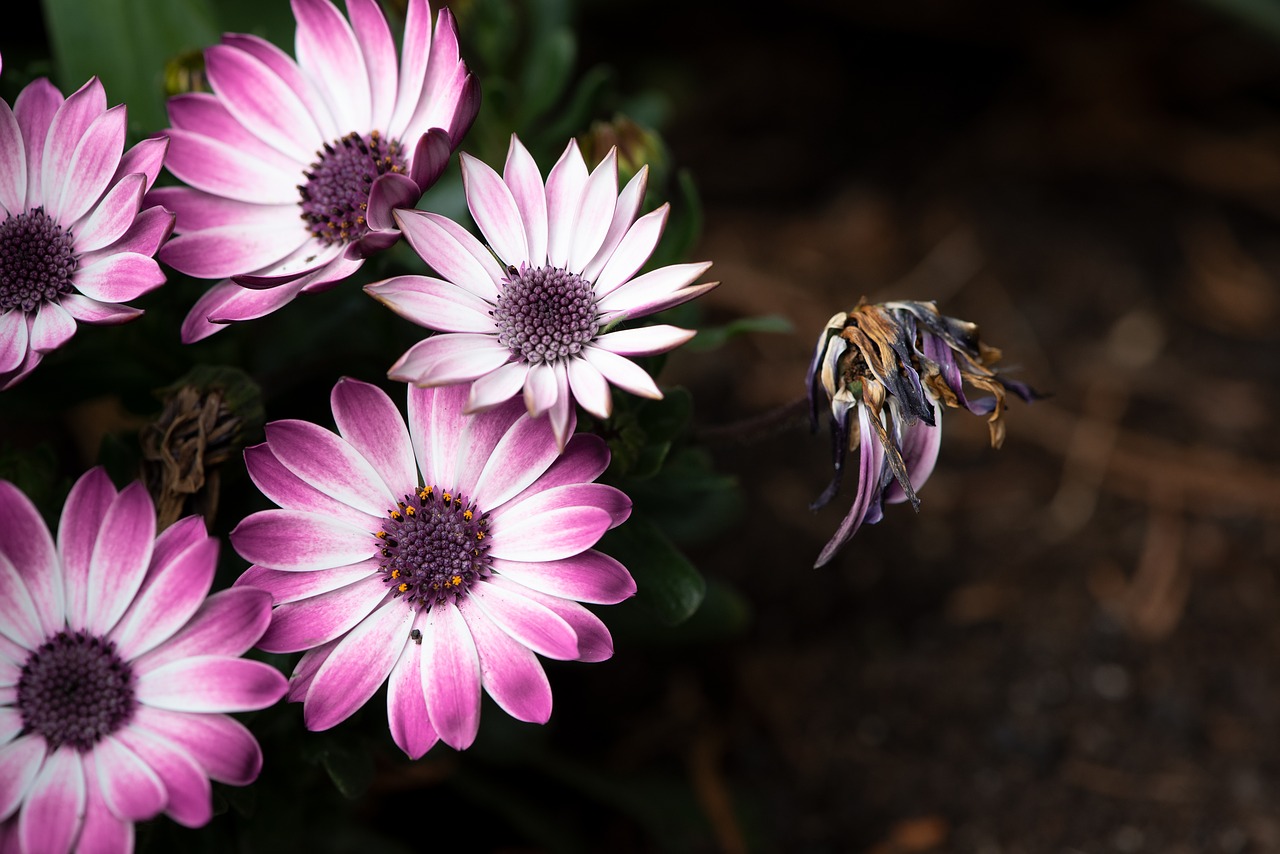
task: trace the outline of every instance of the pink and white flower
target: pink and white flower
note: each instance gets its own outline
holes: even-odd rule
[[[46,78],[26,85],[12,107],[0,100],[0,389],[9,388],[30,373],[46,354],[66,343],[75,334],[77,323],[116,324],[138,317],[143,311],[122,304],[160,286],[166,280],[153,256],[172,230],[174,215],[160,207],[143,207],[143,197],[158,175],[167,143],[163,137],[144,140],[125,152],[126,114],[124,104],[108,109],[104,89],[96,77],[66,99]]]
[[[211,779],[242,786],[257,778],[263,758],[253,735],[225,713],[259,709],[275,703],[288,688],[282,674],[265,664],[239,657],[259,638],[270,620],[270,594],[250,588],[231,589],[206,598],[214,576],[218,547],[199,517],[187,517],[156,536],[154,505],[140,482],[118,492],[100,467],[81,477],[65,502],[56,542],[30,500],[10,482],[0,480],[0,850],[25,852],[126,851],[133,847],[133,823],[164,812],[183,825],[197,827],[211,818]]]
[[[654,251],[668,218],[667,204],[636,219],[645,193],[647,166],[618,193],[616,148],[590,174],[575,141],[571,141],[545,181],[530,154],[513,135],[502,177],[478,159],[462,154],[462,168],[469,208],[488,246],[444,216],[419,210],[394,213],[411,246],[440,276],[401,276],[367,286],[366,291],[409,320],[442,333],[414,345],[390,368],[390,377],[426,387],[473,381],[467,411],[481,411],[522,393],[531,415],[548,414],[561,447],[569,436],[574,399],[593,415],[605,419],[611,411],[610,383],[645,398],[663,396],[651,377],[628,357],[666,353],[694,336],[694,332],[665,324],[610,331],[614,325],[681,304],[715,287],[717,283],[692,284],[712,265],[705,263],[676,264],[636,275]]]
[[[288,699],[303,702],[306,727],[324,731],[349,717],[387,681],[389,729],[397,745],[415,759],[440,740],[459,750],[470,746],[478,730],[482,687],[506,713],[522,721],[546,722],[553,708],[550,686],[537,655],[563,660],[601,661],[612,655],[612,640],[603,623],[579,602],[614,604],[634,594],[635,584],[623,565],[592,548],[603,533],[628,518],[632,502],[616,488],[592,482],[610,462],[607,446],[597,435],[577,435],[561,454],[546,421],[531,418],[515,400],[475,415],[465,414],[466,386],[408,390],[408,426],[386,394],[374,386],[344,378],[330,397],[338,435],[306,421],[279,421],[266,425],[267,441],[244,454],[251,479],[280,509],[262,511],[245,518],[230,536],[240,555],[255,564],[237,582],[271,591],[276,602],[272,623],[258,646],[273,653],[306,650],[292,677]]]
[[[184,342],[208,337],[229,322],[257,318],[277,310],[301,293],[327,290],[359,269],[365,258],[394,244],[399,236],[392,209],[413,206],[442,173],[451,154],[474,120],[479,104],[479,87],[459,55],[456,27],[448,9],[441,9],[433,29],[427,0],[409,0],[400,62],[389,27],[377,0],[346,0],[349,22],[329,0],[291,0],[297,25],[295,59],[257,36],[230,34],[205,52],[207,79],[214,93],[183,94],[169,100],[171,145],[165,166],[189,186],[157,189],[152,197],[177,213],[176,237],[165,246],[160,259],[186,274],[220,281],[198,300],[182,327]]]

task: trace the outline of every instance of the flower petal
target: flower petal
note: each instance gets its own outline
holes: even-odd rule
[[[276,570],[253,565],[236,580],[235,586],[252,587],[269,593],[274,604],[279,605],[318,596],[365,579],[378,571],[378,564],[373,560],[326,570],[315,570],[303,572]]]
[[[111,189],[80,226],[75,245],[77,253],[85,253],[99,249],[121,238],[132,225],[140,210],[145,184],[145,175],[133,174],[124,177]]]
[[[120,655],[126,660],[133,660],[170,638],[199,608],[211,586],[219,552],[219,540],[209,537],[203,537],[178,553],[161,560],[153,559],[151,569],[125,615],[110,633]],[[198,523],[203,534],[203,522]]]
[[[552,696],[549,682],[541,665],[532,651],[494,624],[484,611],[468,600],[462,600],[459,607],[475,642],[478,653],[483,687],[503,710],[518,720],[542,724],[549,720],[552,708]]]
[[[650,376],[634,362],[598,347],[588,346],[582,350],[582,357],[595,368],[611,383],[639,396],[654,399],[662,399],[662,394]]]
[[[527,259],[529,255],[520,211],[508,187],[493,169],[478,159],[464,153],[461,156],[461,166],[468,207],[487,242],[499,259],[509,265],[517,265]]]
[[[246,467],[253,482],[264,495],[282,508],[314,513],[331,517],[362,530],[376,530],[381,523],[381,512],[377,517],[354,508],[330,496],[302,480],[277,459],[267,443],[246,448],[244,454]]]
[[[492,585],[507,588],[549,609],[567,622],[574,630],[577,637],[579,654],[577,660],[587,662],[603,661],[611,657],[613,652],[612,638],[607,628],[597,616],[577,602],[545,594],[528,588],[500,575],[493,575],[487,580]]]
[[[162,781],[139,756],[113,736],[108,735],[97,742],[88,754],[85,769],[90,789],[100,790],[107,805],[116,816],[127,821],[141,821],[155,816],[163,809],[167,800],[167,793]]]
[[[256,137],[301,165],[309,162],[322,136],[309,111],[294,91],[260,59],[243,50],[225,44],[210,47],[205,50],[206,71],[210,85],[223,107],[242,125]]]
[[[278,459],[298,477],[344,503],[376,517],[381,517],[394,503],[398,496],[384,480],[372,464],[347,441],[315,424],[297,420],[283,420],[266,424],[267,445]]]
[[[17,573],[33,600],[32,609],[33,629],[42,637],[57,631],[64,625],[63,578],[54,542],[41,516],[26,495],[11,483],[0,480],[0,530],[0,553],[11,561],[11,568]]]
[[[662,324],[611,332],[597,337],[591,343],[598,347],[621,356],[646,356],[666,352],[681,345],[694,337],[697,331]]]
[[[422,341],[410,348],[394,363],[388,373],[389,378],[422,386],[449,385],[471,381],[500,367],[511,359],[511,350],[499,343],[494,335],[470,333],[442,333]]]
[[[58,529],[58,551],[66,584],[65,622],[69,625],[79,627],[87,625],[89,618],[90,571],[93,553],[108,510],[118,494],[103,467],[97,467],[85,473],[74,485],[64,505]],[[58,624],[62,623],[63,617],[59,613]]]
[[[636,318],[687,301],[713,287],[713,283],[690,287],[711,266],[709,262],[670,265],[653,270],[627,282],[608,293],[598,302],[598,308],[603,312],[616,312],[627,317]]]
[[[407,643],[389,675],[387,699],[389,728],[394,741],[410,759],[418,759],[439,741],[439,736],[431,725],[425,699],[421,660],[422,654],[421,642]],[[425,625],[425,617],[421,617],[416,621]]]
[[[921,421],[905,427],[901,450],[903,459],[913,491],[918,491],[925,483],[935,467],[941,443],[941,407],[933,406],[936,426],[931,426]],[[900,503],[908,499],[898,481],[894,478],[884,490],[883,500],[890,503]]]
[[[548,225],[547,200],[542,177],[534,159],[517,137],[512,134],[503,175],[503,179],[519,211],[519,218],[524,227],[526,252],[524,257],[532,268],[544,267],[547,257]]]
[[[45,209],[47,213],[66,227],[77,221],[101,198],[117,168],[124,150],[126,127],[126,115],[124,106],[120,105],[104,112],[92,122],[76,145],[75,151],[66,167],[67,171],[57,191],[57,201]],[[43,176],[48,190],[50,173],[46,171]]]
[[[74,281],[75,288],[91,299],[109,303],[122,303],[127,302],[162,285],[165,281],[164,274],[154,258],[131,252],[121,252],[110,255],[76,271]]]
[[[566,367],[568,381],[575,400],[589,413],[603,420],[610,416],[612,405],[612,398],[608,383],[600,372],[587,361],[575,358],[567,360]]]
[[[366,576],[346,586],[295,602],[278,605],[272,613],[271,624],[258,643],[259,648],[269,652],[290,652],[312,648],[328,642],[343,635],[380,608],[390,597],[390,592],[379,574]]]
[[[593,549],[558,561],[522,562],[493,559],[493,568],[499,574],[523,585],[551,596],[598,604],[615,604],[635,595],[636,584],[629,572],[615,559]]]
[[[63,746],[49,753],[28,792],[18,816],[18,835],[21,850],[32,852],[69,852],[79,833],[85,811],[86,791],[85,773],[80,753],[74,748]]]
[[[304,706],[304,719],[308,730],[319,731],[329,729],[344,720],[367,702],[387,678],[409,640],[409,633],[415,614],[410,608],[396,603],[376,610],[357,625],[342,639],[317,672],[308,689]]]
[[[409,0],[405,13],[405,22],[402,44],[399,83],[388,131],[395,136],[401,133],[413,115],[423,91],[422,86],[432,49],[432,30],[431,11],[427,0]]]
[[[598,283],[598,278],[604,268],[611,260],[624,238],[636,223],[636,216],[644,198],[647,186],[648,166],[645,165],[636,173],[619,194],[609,229],[597,254],[585,267],[582,272],[583,279]],[[633,254],[634,249],[627,249],[626,254]],[[597,286],[597,294],[602,293]]]
[[[165,165],[178,178],[192,187],[215,195],[231,197],[246,202],[275,205],[299,204],[297,185],[302,178],[301,167],[295,173],[281,168],[273,161],[266,161],[228,143],[194,132],[173,128],[168,131],[170,142]]]
[[[572,660],[577,658],[578,652],[576,635],[569,624],[550,610],[510,589],[489,584],[483,580],[473,585],[468,592],[469,601],[481,609],[487,618],[518,642],[537,653],[558,660]]]
[[[230,534],[234,549],[247,561],[276,569],[301,571],[343,566],[367,559],[377,553],[376,540],[370,531],[364,531],[327,516],[290,510],[268,510],[250,514]]]
[[[369,75],[370,127],[387,129],[397,97],[397,51],[386,20],[376,0],[346,0],[347,12]]]
[[[418,472],[411,440],[403,418],[386,393],[375,386],[343,377],[335,386],[331,394],[331,407],[339,433],[350,445],[375,467],[393,494],[414,489],[417,485]]]
[[[271,621],[271,598],[267,592],[250,587],[234,587],[209,596],[185,625],[164,643],[134,661],[134,672],[142,675],[177,660],[202,655],[241,656],[258,641]]]
[[[182,825],[193,828],[205,825],[212,816],[211,788],[208,776],[191,754],[170,740],[140,727],[133,726],[122,728],[115,737],[141,758],[162,782],[166,793],[165,813]]]
[[[494,524],[491,529],[492,541],[489,552],[493,557],[522,561],[554,560],[579,554],[595,545],[612,524],[611,516],[606,510],[594,507],[562,507],[507,524]]]
[[[539,515],[568,508],[600,508],[611,516],[611,527],[615,527],[629,518],[632,504],[629,498],[617,488],[605,484],[589,483],[571,483],[537,491],[528,496],[509,502],[492,512],[492,523],[496,526],[514,526],[534,521]]]
[[[235,657],[215,655],[187,657],[138,675],[136,693],[139,703],[178,712],[237,712],[261,709],[271,705],[283,697],[287,689],[287,681],[277,670],[262,662]]]
[[[48,353],[60,347],[74,335],[76,325],[73,317],[57,303],[47,302],[40,305],[30,329],[30,347],[38,353]]]
[[[598,252],[610,228],[618,198],[617,179],[617,152],[614,146],[588,178],[582,193],[581,208],[578,212],[573,234],[568,262],[568,270],[582,271]]]
[[[473,487],[473,498],[481,507],[495,509],[520,492],[546,471],[559,454],[554,435],[545,421],[531,418],[526,415],[517,420],[494,449]]]
[[[441,279],[407,274],[365,286],[365,292],[401,316],[419,325],[439,331],[496,334],[497,327],[490,313],[493,306],[470,291]]]
[[[110,303],[102,303],[79,294],[72,293],[62,296],[60,306],[76,320],[81,322],[102,325],[113,325],[135,319],[143,314],[142,310]]]
[[[170,240],[160,251],[161,260],[183,273],[200,278],[220,278],[274,268],[299,247],[310,246],[313,242],[300,216],[266,222],[249,221],[184,233]],[[324,256],[317,252],[317,259]],[[333,255],[332,251],[323,254]]]
[[[604,297],[629,280],[642,267],[652,254],[665,227],[670,206],[665,204],[634,222],[604,266],[595,282],[595,289],[598,297]]]
[[[44,152],[49,129],[55,116],[64,102],[62,95],[47,78],[39,78],[28,85],[20,92],[13,106],[13,112],[21,131],[25,146],[26,174],[26,202],[23,208],[28,209],[43,206],[45,197],[43,187]],[[101,109],[105,109],[105,92],[101,92]]]
[[[432,725],[443,741],[456,749],[465,749],[473,743],[479,725],[481,676],[478,656],[474,641],[458,608],[451,603],[445,603],[428,611],[423,629],[422,676],[426,703]]]
[[[29,345],[29,327],[27,315],[21,309],[0,313],[0,373],[12,371],[21,366],[28,353]]]
[[[371,127],[369,78],[363,55],[350,26],[333,4],[323,0],[291,0],[297,24],[295,51],[299,65],[307,76],[314,80],[339,126],[360,129]]]
[[[125,612],[141,585],[149,565],[154,546],[156,521],[154,505],[142,482],[136,480],[118,494],[107,509],[91,556],[88,578],[89,588],[85,629],[98,634],[106,634]]]
[[[563,268],[567,266],[583,192],[588,180],[587,168],[576,141],[572,139],[548,175],[546,185],[548,225],[548,263],[553,266]]]
[[[511,361],[477,379],[472,383],[466,407],[467,412],[485,411],[512,398],[520,392],[527,380],[530,365],[521,361]]]
[[[261,750],[251,733],[237,721],[222,714],[189,714],[142,705],[135,710],[134,727],[163,737],[177,745],[191,755],[213,780],[235,786],[243,786],[255,781],[261,769],[262,759]]]
[[[26,148],[18,121],[7,102],[0,101],[0,208],[10,215],[16,216],[26,211],[25,198],[27,186],[27,161]]]
[[[131,174],[141,174],[144,178],[144,190],[149,190],[159,175],[168,146],[168,136],[154,136],[141,140],[125,152],[112,179],[112,183],[116,183]]]
[[[370,229],[377,230],[393,230],[397,228],[392,211],[401,208],[413,208],[422,197],[422,188],[408,176],[400,173],[387,172],[375,179],[370,188],[367,204],[366,220]]]
[[[47,750],[46,742],[41,736],[25,735],[0,746],[0,821],[9,818],[22,803],[42,766]]]
[[[93,770],[86,764],[85,773],[90,775],[87,782],[84,818],[75,846],[75,854],[115,854],[122,851],[131,852],[134,846],[134,825],[132,821],[119,818],[108,804],[101,788],[93,777]]]
[[[860,466],[857,493],[852,505],[831,540],[824,546],[815,564],[815,568],[823,566],[831,560],[843,545],[851,539],[871,510],[873,502],[880,493],[879,483],[885,456],[871,425],[867,406],[857,405],[861,440],[860,445]]]
[[[465,387],[449,386],[440,388],[425,388],[411,387],[408,391],[408,426],[424,484],[446,489],[456,487],[466,491],[471,484],[458,481],[458,474],[453,468],[459,441],[465,426],[462,408],[466,393]]]
[[[506,274],[489,251],[468,232],[447,218],[430,212],[413,210],[397,210],[394,217],[413,250],[434,270],[443,278],[490,302],[496,302],[499,286]]]

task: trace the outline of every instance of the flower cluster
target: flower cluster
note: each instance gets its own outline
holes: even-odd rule
[[[918,509],[917,492],[932,472],[940,445],[942,408],[966,407],[970,412],[987,415],[992,446],[999,447],[1004,437],[1003,413],[1006,390],[1029,402],[1038,396],[1029,386],[1000,375],[992,366],[1002,353],[981,341],[977,325],[940,314],[933,302],[898,301],[879,304],[860,303],[853,311],[835,314],[820,334],[808,372],[808,388],[812,425],[816,429],[823,404],[829,405],[835,469],[832,482],[814,504],[815,509],[826,505],[839,491],[848,450],[860,448],[857,491],[852,506],[833,537],[822,550],[814,566],[826,565],[864,523],[873,524],[882,518],[882,504],[908,501]],[[970,401],[963,389],[965,382],[990,394]]]

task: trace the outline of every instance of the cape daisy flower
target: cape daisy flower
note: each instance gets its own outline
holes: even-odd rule
[[[264,708],[276,702],[288,688],[282,674],[265,664],[239,658],[259,638],[270,618],[270,595],[247,587],[206,597],[214,576],[218,547],[199,517],[186,517],[156,536],[154,505],[139,481],[118,492],[100,467],[82,476],[66,499],[56,543],[32,503],[12,484],[0,480],[0,775],[0,848],[6,851],[131,850],[134,823],[164,812],[184,826],[202,826],[212,816],[210,779],[241,786],[256,779],[263,759],[253,735],[225,713]]]
[[[853,504],[835,534],[821,552],[815,566],[826,565],[863,525],[881,521],[883,503],[909,502],[918,510],[918,492],[933,471],[940,450],[942,409],[963,407],[976,414],[987,414],[992,447],[1000,447],[1006,432],[1002,417],[1007,390],[1029,403],[1039,396],[1029,386],[1002,376],[992,366],[1002,357],[999,350],[981,341],[977,325],[941,314],[933,302],[901,301],[880,304],[860,304],[852,311],[835,314],[821,333],[809,369],[809,396],[812,424],[816,429],[823,397],[830,403],[834,453],[834,478],[813,506],[814,510],[827,504],[838,492],[848,450],[859,447],[858,485]],[[991,394],[970,401],[964,391],[965,382]]]
[[[360,267],[366,257],[392,245],[400,236],[390,212],[397,207],[412,207],[443,172],[452,151],[469,128],[479,107],[479,88],[459,56],[456,27],[449,11],[442,8],[433,29],[427,0],[409,0],[400,63],[389,27],[376,0],[346,0],[350,23],[329,0],[291,0],[296,21],[296,60],[257,36],[230,34],[205,52],[206,76],[213,93],[190,93],[169,99],[171,144],[165,166],[189,187],[159,188],[152,197],[177,213],[176,236],[162,251],[161,260],[182,272],[199,278],[220,279],[193,307],[181,330],[185,342],[210,336],[226,323],[260,317],[277,310],[301,293],[328,290]]]
[[[305,421],[279,421],[266,425],[267,441],[244,452],[250,477],[279,508],[247,516],[230,536],[240,555],[255,564],[237,582],[271,591],[276,602],[273,620],[258,647],[273,652],[307,651],[294,670],[288,698],[302,703],[308,729],[326,730],[353,714],[387,681],[389,730],[398,746],[415,759],[440,740],[459,750],[470,746],[478,730],[482,687],[507,714],[523,721],[544,722],[551,716],[551,687],[535,654],[562,660],[600,661],[612,655],[612,640],[602,622],[578,602],[616,603],[634,594],[635,584],[623,565],[591,548],[605,531],[627,519],[632,503],[614,487],[592,483],[610,462],[606,444],[595,435],[576,435],[561,455],[546,422],[531,418],[516,401],[476,415],[465,415],[466,386],[408,390],[408,427],[387,395],[374,386],[344,378],[330,397],[339,435]]]
[[[441,277],[401,276],[367,286],[366,291],[412,322],[443,333],[414,345],[390,368],[389,377],[426,387],[474,381],[467,403],[468,411],[484,410],[522,392],[531,415],[549,414],[558,441],[563,448],[569,434],[574,399],[593,415],[605,419],[611,411],[610,383],[643,397],[662,398],[650,375],[627,358],[670,351],[696,333],[665,324],[609,332],[615,324],[681,304],[715,287],[717,283],[692,284],[711,266],[709,262],[671,265],[636,276],[655,248],[667,221],[667,204],[636,219],[645,191],[648,168],[644,168],[618,193],[616,148],[590,174],[575,141],[571,141],[545,181],[525,146],[513,135],[503,175],[464,153],[461,159],[468,206],[488,246],[445,217],[430,212],[401,210],[394,213],[411,246]]]
[[[125,152],[126,112],[123,104],[108,110],[104,88],[95,77],[65,100],[57,88],[43,77],[25,87],[12,106],[0,100],[0,389],[9,388],[31,372],[46,354],[66,343],[75,333],[77,323],[117,324],[141,315],[142,311],[121,304],[161,285],[166,280],[153,256],[173,227],[173,215],[159,207],[143,208],[143,196],[158,175],[167,142],[164,138],[146,139]]]

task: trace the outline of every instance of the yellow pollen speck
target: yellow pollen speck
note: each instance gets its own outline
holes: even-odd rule
[[[425,486],[419,493],[419,498],[422,500],[426,500],[432,496],[433,492],[433,488],[430,486]]]
[[[391,510],[390,513],[390,517],[396,521],[400,521],[403,517],[398,510]]]
[[[393,580],[400,577],[400,569],[393,569],[390,574],[390,576]]]
[[[452,497],[450,493],[446,492],[443,495],[443,500],[446,505],[452,502]]]
[[[476,536],[476,540],[483,540],[486,535],[484,531],[477,531]]]
[[[473,512],[469,509],[464,511],[463,516],[464,520],[471,521],[473,517]]]
[[[405,507],[405,514],[408,516],[412,516],[416,515],[416,510],[412,507]]]
[[[407,591],[408,587],[407,583],[401,583],[397,588],[399,592],[403,593]]]
[[[374,535],[380,539],[386,539],[387,535],[385,531],[380,531]]]

